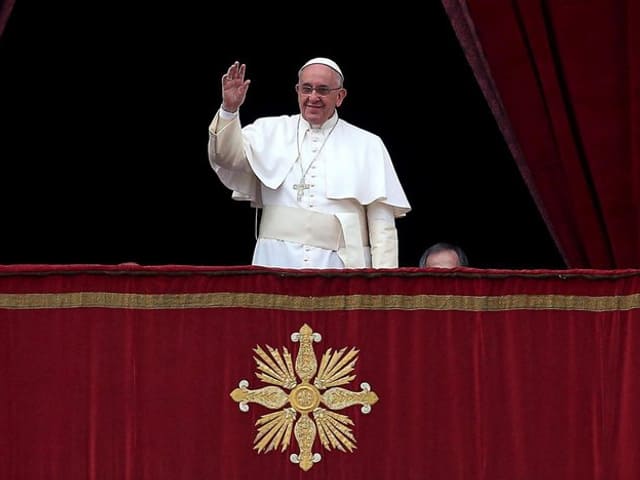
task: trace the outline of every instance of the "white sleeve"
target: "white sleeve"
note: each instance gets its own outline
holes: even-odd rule
[[[372,268],[397,268],[399,263],[397,230],[395,226],[395,220],[393,207],[379,202],[374,202],[366,207],[369,232],[369,238],[371,250],[372,264]]]
[[[230,114],[221,109],[214,118],[209,127],[209,134],[208,155],[211,166],[215,169],[221,167],[229,171],[236,171],[248,173],[252,172],[244,149],[240,122],[238,114]],[[228,119],[228,115],[232,115],[232,118]]]

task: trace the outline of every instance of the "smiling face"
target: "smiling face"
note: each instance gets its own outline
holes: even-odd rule
[[[297,89],[299,106],[302,117],[314,126],[320,126],[326,122],[333,114],[336,108],[340,106],[347,94],[346,89],[342,88],[342,84],[340,75],[330,67],[322,64],[311,64],[303,69],[300,74]],[[330,89],[326,95],[319,95],[318,90],[321,86]],[[312,88],[311,93],[303,93],[303,87]]]

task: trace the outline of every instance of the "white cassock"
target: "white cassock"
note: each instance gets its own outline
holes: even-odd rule
[[[242,128],[237,114],[231,120],[228,113],[218,111],[210,126],[209,159],[212,167],[224,185],[233,191],[233,199],[250,201],[254,207],[262,208],[261,224],[252,263],[256,265],[286,268],[394,268],[398,266],[398,242],[395,218],[404,216],[411,208],[397,176],[386,147],[379,137],[339,119],[336,112],[322,127],[314,128],[299,115],[262,118]]]

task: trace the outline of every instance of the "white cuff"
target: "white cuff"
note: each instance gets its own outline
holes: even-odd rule
[[[227,111],[221,106],[219,110],[219,117],[225,120],[231,120],[235,118],[238,114],[238,111],[234,112],[229,112]]]

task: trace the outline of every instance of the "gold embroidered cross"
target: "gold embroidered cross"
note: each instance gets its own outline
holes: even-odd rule
[[[327,452],[335,449],[345,452],[353,452],[356,448],[356,442],[352,427],[355,423],[347,416],[336,411],[360,404],[361,412],[367,414],[378,400],[378,396],[365,381],[360,384],[360,392],[341,387],[357,378],[353,373],[359,352],[356,348],[335,350],[328,348],[318,362],[312,343],[321,341],[322,336],[305,323],[299,330],[291,335],[291,340],[300,344],[294,367],[294,358],[285,346],[281,351],[268,345],[265,349],[259,346],[254,349],[257,368],[256,376],[263,382],[270,385],[255,389],[249,389],[249,382],[243,379],[230,395],[233,400],[239,403],[240,410],[247,413],[250,403],[255,403],[276,411],[262,415],[257,421],[258,432],[254,441],[254,448],[259,453],[279,449],[283,452],[289,448],[293,433],[299,447],[299,452],[290,454],[291,462],[298,464],[305,472],[322,459],[321,453],[312,451],[317,439]]]

